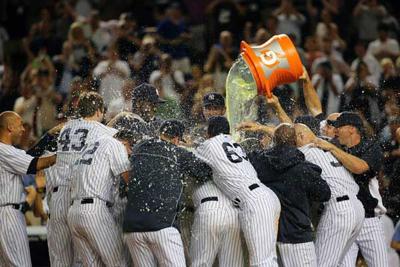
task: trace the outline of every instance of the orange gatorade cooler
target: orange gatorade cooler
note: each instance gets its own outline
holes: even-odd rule
[[[246,120],[256,120],[258,109],[257,95],[266,95],[270,97],[274,88],[279,85],[294,82],[302,75],[303,70],[301,61],[295,47],[287,35],[281,34],[273,37],[261,46],[251,46],[242,40],[241,45],[241,54],[229,71],[226,82],[226,93],[227,115],[233,131],[237,124]]]

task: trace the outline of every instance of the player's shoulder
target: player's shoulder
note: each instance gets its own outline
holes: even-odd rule
[[[319,148],[316,147],[311,144],[308,144],[304,146],[297,148],[307,157],[309,155],[317,156],[324,152],[324,151]]]
[[[26,151],[17,148],[11,145],[5,144],[1,142],[0,143],[0,154],[3,155],[9,155],[17,153],[25,152]]]

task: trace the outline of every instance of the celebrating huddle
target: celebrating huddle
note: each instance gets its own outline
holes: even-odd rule
[[[79,118],[71,118],[60,130],[57,140],[56,155],[38,158],[12,147],[21,133],[20,118],[15,113],[7,112],[0,114],[0,178],[6,182],[0,189],[0,221],[1,225],[0,259],[5,265],[30,266],[30,256],[22,209],[32,203],[19,199],[23,189],[19,176],[47,168],[45,172],[49,211],[48,232],[49,253],[52,266],[189,266],[212,266],[216,260],[220,266],[245,266],[247,259],[252,266],[354,266],[359,248],[369,266],[388,267],[382,228],[379,217],[384,211],[377,187],[376,175],[379,169],[382,156],[378,144],[364,138],[362,121],[357,114],[350,112],[330,116],[320,125],[335,128],[336,135],[319,138],[308,122],[282,123],[276,127],[266,126],[251,122],[245,122],[238,126],[238,130],[260,133],[257,149],[245,149],[230,136],[231,128],[224,114],[224,99],[220,94],[212,93],[205,96],[203,110],[207,123],[204,130],[193,144],[187,141],[184,124],[176,120],[163,121],[156,133],[149,125],[158,118],[153,117],[146,120],[129,113],[118,115],[107,126],[103,125],[104,105],[102,97],[92,92],[81,94],[78,105]],[[189,223],[191,237],[187,241],[183,236],[181,212],[193,209],[193,221]],[[311,202],[323,203],[322,215],[316,228],[311,223]],[[154,102],[160,101],[153,86],[141,85],[133,91],[152,92]],[[272,140],[271,144],[264,143],[266,137]],[[182,199],[193,199],[190,203]]]

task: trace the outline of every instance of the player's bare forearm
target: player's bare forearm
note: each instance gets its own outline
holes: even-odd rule
[[[324,150],[329,151],[336,157],[345,168],[354,174],[362,174],[368,171],[369,167],[366,161],[363,160],[344,151],[333,144],[325,140],[318,138],[316,138],[313,142],[315,146],[316,146]]]
[[[322,113],[322,107],[321,102],[317,93],[310,79],[306,70],[304,68],[304,72],[302,77],[303,81],[303,91],[304,95],[305,103],[309,111],[314,117]]]
[[[281,123],[288,123],[292,124],[293,123],[289,116],[287,115],[285,111],[279,103],[278,105],[274,107],[276,114],[278,118]]]
[[[37,171],[45,169],[55,164],[56,160],[56,155],[51,155],[53,156],[41,157],[39,158],[37,162],[36,169]]]
[[[351,172],[355,174],[361,174],[367,172],[369,169],[367,162],[357,157],[345,152],[339,148],[335,146],[334,146],[331,152],[342,164],[343,166]]]

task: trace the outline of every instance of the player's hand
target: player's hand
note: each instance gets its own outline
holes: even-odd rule
[[[66,123],[61,123],[59,124],[48,131],[49,134],[52,135],[58,134],[64,126],[65,124]]]
[[[195,145],[195,144],[191,136],[189,135],[184,135],[183,139],[184,139],[185,142],[180,141],[179,145],[181,146],[188,147],[194,147]]]
[[[280,104],[278,97],[277,97],[273,94],[271,94],[271,98],[270,99],[267,95],[266,97],[266,101],[268,104],[273,106],[274,107],[279,106]]]
[[[336,147],[333,144],[325,140],[319,138],[315,138],[317,139],[314,139],[313,144],[314,146],[324,150],[329,151],[333,150]]]
[[[25,188],[25,191],[27,195],[26,196],[26,203],[27,201],[29,205],[30,205],[31,207],[34,202],[36,198],[37,194],[37,192],[34,186],[29,186]]]
[[[250,121],[246,121],[239,124],[236,128],[236,129],[240,131],[255,132],[263,132],[269,135],[273,135],[274,129],[274,127],[270,126],[263,125],[255,122]]]
[[[262,125],[256,122],[248,121],[246,121],[241,123],[236,127],[237,130],[242,131],[250,131],[254,132],[255,131],[259,131]]]
[[[305,67],[303,65],[303,72],[301,76],[300,75],[299,80],[301,80],[305,82],[310,82],[310,78],[308,73]]]

